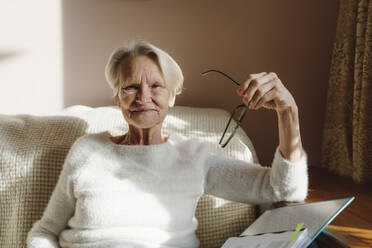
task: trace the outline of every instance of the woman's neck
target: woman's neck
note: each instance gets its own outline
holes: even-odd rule
[[[161,126],[155,126],[157,127],[143,129],[141,128],[137,128],[133,126],[129,125],[129,129],[127,133],[122,136],[119,142],[119,144],[128,145],[147,145],[160,144],[166,142],[166,140],[163,136],[161,130]]]

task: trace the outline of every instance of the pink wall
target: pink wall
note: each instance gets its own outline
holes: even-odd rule
[[[275,71],[294,96],[299,108],[303,143],[311,165],[320,165],[320,147],[329,67],[338,9],[338,1],[328,1],[316,0],[308,1],[286,0],[279,1],[259,0],[255,1],[239,0],[230,1],[224,0],[183,1],[165,0],[63,0],[62,5],[63,10],[64,88],[64,106],[79,104],[98,106],[112,104],[111,92],[104,79],[104,67],[110,52],[124,41],[136,38],[146,39],[170,53],[180,65],[183,70],[185,78],[185,90],[177,99],[176,104],[200,107],[217,107],[230,111],[241,101],[235,93],[236,86],[218,75],[211,75],[206,78],[199,76],[202,71],[212,68],[219,69],[229,74],[237,80],[242,81],[251,73]],[[278,143],[278,136],[276,114],[269,110],[249,111],[244,127],[256,148],[261,164],[271,164],[273,153]]]
[[[61,0],[35,0],[31,1],[27,0],[13,0],[11,1],[0,1],[0,114],[40,114],[55,113],[63,108],[63,98],[62,75],[63,77],[62,59]]]

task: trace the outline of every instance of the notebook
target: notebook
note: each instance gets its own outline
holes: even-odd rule
[[[311,243],[325,228],[341,211],[353,201],[355,197],[345,198],[332,200],[290,205],[265,211],[262,215],[255,220],[239,237],[261,235],[270,233],[293,232],[296,227],[299,223],[303,223],[302,227],[306,230],[309,240],[303,247],[308,247]],[[233,245],[228,247],[234,247]]]

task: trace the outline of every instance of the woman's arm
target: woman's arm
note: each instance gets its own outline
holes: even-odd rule
[[[73,192],[73,183],[74,171],[72,165],[75,163],[74,148],[73,146],[66,158],[65,162],[57,183],[41,219],[35,222],[27,237],[27,248],[59,248],[58,237],[59,233],[64,229],[65,229],[69,220],[74,213],[75,207],[75,198]]]
[[[272,73],[261,72],[263,73],[250,74],[247,80],[243,83],[240,86],[237,90],[238,95],[242,96],[243,102],[249,106],[249,109],[256,110],[260,109],[262,107],[275,110],[278,118],[279,138],[279,148],[282,155],[288,160],[292,162],[300,161],[301,157],[302,145],[301,140],[297,105],[292,95],[286,88],[278,77],[276,73],[270,72]]]
[[[258,164],[254,164],[232,158],[215,149],[209,152],[206,163],[208,169],[204,185],[204,193],[214,195],[226,199],[239,202],[255,204],[282,201],[303,201],[307,195],[308,186],[307,159],[306,153],[302,150],[302,155],[300,161],[292,162],[284,158],[277,147],[271,167],[264,167]]]
[[[299,121],[298,114],[298,110],[296,104],[294,106],[285,111],[277,112],[278,119],[279,139],[279,148],[281,153],[283,157],[292,162],[295,162],[300,160],[302,156],[302,145],[300,133]]]
[[[305,199],[307,195],[308,186],[307,163],[307,156],[303,150],[301,141],[297,106],[292,96],[275,73],[264,73],[250,74],[249,77],[237,90],[238,95],[242,96],[244,103],[248,105],[249,109],[256,110],[262,107],[275,110],[278,118],[279,138],[279,145],[275,153],[272,168],[263,167],[227,158],[220,155],[211,156],[210,166],[207,175],[205,187],[205,192],[211,194],[235,201],[257,203],[263,202],[284,201],[301,201]]]

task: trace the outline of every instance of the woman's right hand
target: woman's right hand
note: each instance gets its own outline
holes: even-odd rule
[[[250,74],[247,80],[240,85],[237,90],[237,94],[243,98],[243,102],[247,105],[248,104],[249,109],[257,110],[263,107],[267,109],[275,109],[278,113],[286,110],[295,109],[297,106],[292,95],[291,94],[278,77],[276,73],[272,72],[268,73],[264,72],[260,72],[262,73]]]

